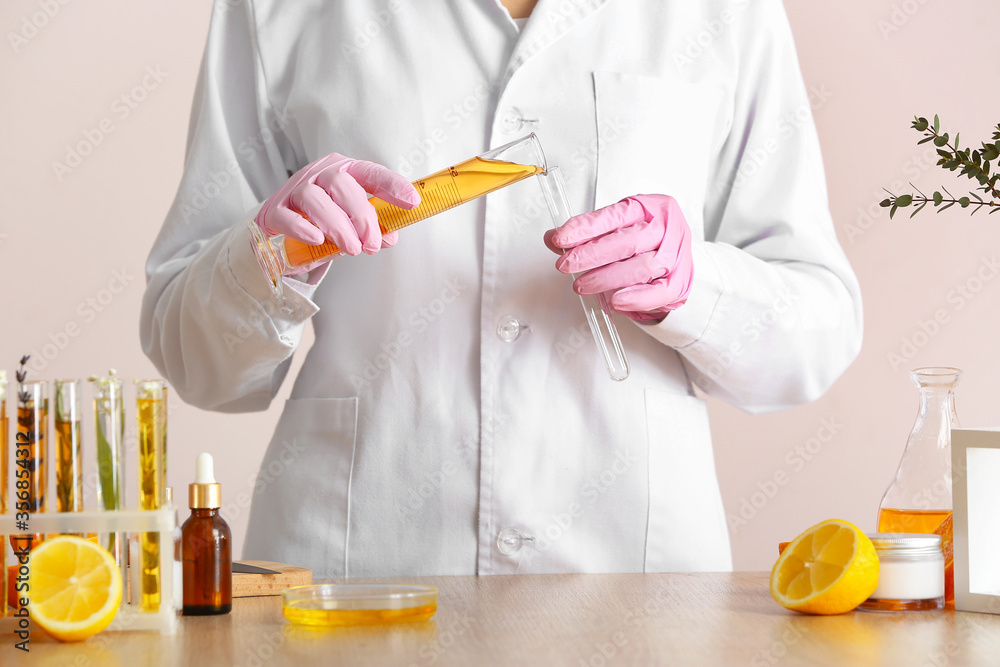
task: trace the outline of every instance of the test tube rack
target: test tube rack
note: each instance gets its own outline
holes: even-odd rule
[[[127,601],[125,573],[122,582],[122,603],[116,616],[106,631],[158,631],[162,634],[175,634],[178,623],[179,601],[174,599],[174,549],[172,548],[176,523],[176,507],[168,505],[156,510],[144,510],[130,509],[111,511],[96,510],[67,513],[30,513],[29,533],[54,534],[91,534],[118,533],[124,536],[136,533],[160,533],[160,604],[157,612],[143,612]],[[0,537],[6,541],[8,535],[24,534],[25,530],[17,528],[14,513],[0,514]],[[15,631],[18,619],[9,617],[0,619],[0,632],[6,633]]]

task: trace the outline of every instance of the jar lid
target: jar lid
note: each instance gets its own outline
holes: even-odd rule
[[[879,555],[894,556],[936,554],[941,554],[941,536],[936,534],[904,533],[870,533],[868,536]]]

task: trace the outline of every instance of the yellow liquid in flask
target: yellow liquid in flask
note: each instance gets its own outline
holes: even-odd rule
[[[879,513],[878,522],[878,532],[909,533],[919,533],[928,534],[933,533],[952,512],[952,510],[921,510],[882,508]]]

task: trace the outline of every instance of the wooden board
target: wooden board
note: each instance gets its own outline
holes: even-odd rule
[[[312,571],[307,568],[275,562],[250,560],[240,562],[250,565],[275,570],[279,574],[258,574],[232,573],[232,598],[266,596],[279,596],[283,590],[295,586],[308,585],[312,583]]]

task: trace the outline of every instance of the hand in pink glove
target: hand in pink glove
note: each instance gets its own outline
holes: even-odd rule
[[[581,295],[609,292],[609,303],[614,310],[636,321],[658,320],[685,303],[692,281],[691,231],[675,198],[664,195],[635,195],[598,210],[573,217],[557,229],[546,231],[545,242],[555,253],[566,251],[556,262],[556,268],[563,273],[584,273],[574,280],[574,290]]]
[[[264,204],[256,218],[257,223],[267,235],[282,234],[311,245],[319,245],[329,239],[347,254],[354,256],[360,253],[375,254],[380,248],[394,245],[398,237],[397,231],[382,236],[374,208],[367,200],[367,192],[400,208],[411,209],[420,203],[420,196],[410,182],[401,175],[379,164],[349,158],[336,153],[332,153],[299,170]]]

